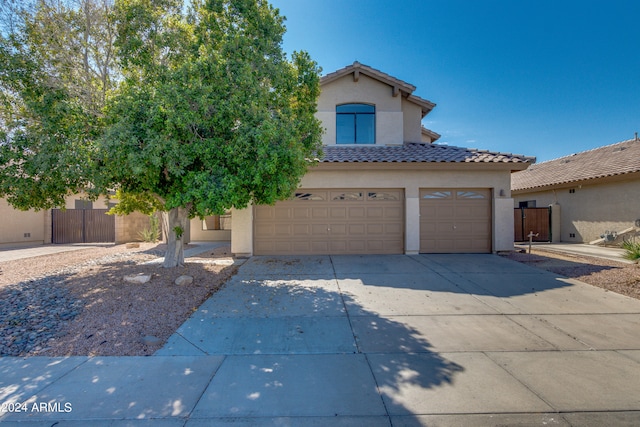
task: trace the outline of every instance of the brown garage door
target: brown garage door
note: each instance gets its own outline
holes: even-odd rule
[[[279,202],[272,206],[256,206],[254,213],[254,253],[258,255],[349,254],[400,254],[404,252],[404,192],[398,189],[305,189],[297,191],[291,200]]]
[[[491,189],[420,189],[420,253],[486,253],[491,252]]]

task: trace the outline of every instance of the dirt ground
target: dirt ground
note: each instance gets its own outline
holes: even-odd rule
[[[613,261],[593,257],[564,254],[533,248],[531,253],[523,253],[513,252],[502,256],[531,266],[571,278],[640,300],[640,265]]]
[[[198,307],[230,277],[235,273],[237,267],[228,265],[233,261],[229,247],[222,247],[196,257],[187,258],[184,267],[166,269],[157,264],[145,264],[164,254],[164,245],[141,243],[139,248],[128,248],[124,245],[102,248],[95,248],[0,263],[0,295],[21,282],[25,287],[37,284],[46,287],[62,286],[76,299],[81,301],[79,314],[70,320],[57,322],[55,337],[20,355],[60,356],[75,355],[124,355],[128,356],[153,354]],[[123,281],[126,275],[151,274],[151,280],[144,284],[134,284]],[[193,284],[179,286],[173,282],[181,275],[193,276]],[[25,309],[38,306],[39,301],[27,301]],[[29,330],[35,330],[36,326],[30,326]],[[4,327],[0,321],[0,331]]]

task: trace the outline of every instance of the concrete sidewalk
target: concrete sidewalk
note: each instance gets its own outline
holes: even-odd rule
[[[153,357],[0,358],[0,403],[7,412],[0,414],[1,425],[112,426],[209,426],[213,425],[274,426],[479,426],[514,425],[607,426],[640,424],[640,301],[491,255],[255,257],[247,261],[225,287],[205,302]]]
[[[30,246],[12,247],[0,248],[0,262],[12,261],[20,259],[31,258],[39,256],[56,254],[60,253],[100,247],[104,247],[113,246],[113,243],[98,243],[94,244],[53,244]]]
[[[115,245],[112,243],[91,243],[87,244],[56,244],[16,247],[0,248],[0,262],[10,261],[67,252],[100,247],[110,247]],[[185,250],[185,257],[195,256],[204,252],[230,244],[226,241],[214,242],[195,241],[188,244],[192,247]],[[156,262],[162,262],[164,258],[159,258]]]

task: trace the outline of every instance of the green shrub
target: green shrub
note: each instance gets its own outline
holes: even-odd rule
[[[158,217],[154,214],[149,214],[149,226],[138,233],[140,237],[143,241],[148,242],[154,243],[158,241],[160,232],[160,228],[159,221]]]
[[[624,258],[631,260],[636,260],[640,259],[640,242],[634,242],[625,239],[622,244],[622,246],[625,251]]]

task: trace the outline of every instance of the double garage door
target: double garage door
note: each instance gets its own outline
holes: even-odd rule
[[[254,252],[258,255],[281,254],[301,255],[306,254],[393,254],[404,253],[404,195],[402,190],[386,189],[304,189],[296,192],[294,199],[276,203],[275,206],[256,206],[254,221]]]
[[[299,190],[291,200],[279,202],[272,206],[256,206],[254,213],[254,254],[259,255],[354,254],[404,254],[405,203],[403,189],[305,189]],[[420,194],[420,253],[491,252],[491,191],[487,189],[421,189]]]

